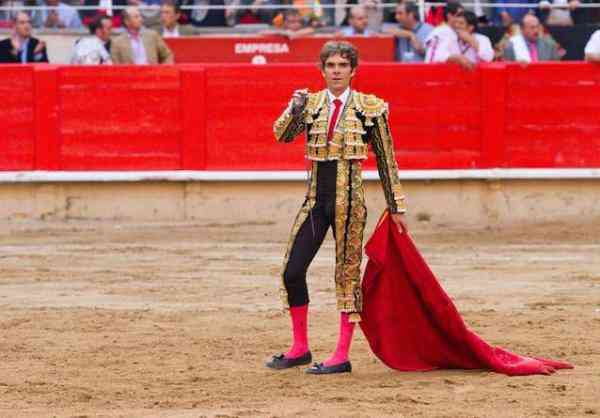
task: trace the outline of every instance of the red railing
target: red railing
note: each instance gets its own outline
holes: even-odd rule
[[[0,91],[2,103],[0,118],[0,170],[291,170],[305,168],[302,138],[290,145],[275,143],[272,133],[272,122],[282,110],[294,89],[306,87],[313,91],[322,88],[321,74],[313,64],[284,64],[259,66],[241,65],[187,65],[144,67],[0,66]],[[353,83],[354,89],[379,95],[390,103],[390,121],[400,167],[406,169],[449,169],[509,167],[600,167],[600,67],[582,63],[559,63],[528,66],[493,64],[468,72],[455,66],[435,65],[362,64]],[[366,167],[375,167],[372,158]]]

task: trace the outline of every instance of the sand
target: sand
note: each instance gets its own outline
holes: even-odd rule
[[[600,226],[543,225],[502,230],[456,230],[425,224],[411,226],[414,239],[471,328],[490,342],[523,353],[573,361],[577,368],[549,376],[509,377],[484,371],[447,370],[421,373],[400,373],[386,368],[372,355],[362,334],[358,331],[352,347],[353,374],[333,376],[306,376],[300,368],[275,373],[263,366],[269,356],[286,349],[290,341],[288,317],[281,312],[277,293],[278,277],[289,226],[262,222],[252,224],[152,223],[146,224],[74,221],[65,223],[3,223],[0,227],[0,417],[311,417],[582,417],[600,414]],[[323,360],[336,345],[337,327],[332,278],[333,242],[329,236],[310,271],[311,310],[310,317],[311,347],[316,360]]]

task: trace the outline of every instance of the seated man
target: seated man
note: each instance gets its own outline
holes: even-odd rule
[[[178,23],[181,17],[181,11],[176,1],[172,0],[163,0],[160,10],[160,21],[161,25],[160,32],[163,38],[167,38],[193,35],[195,32],[191,25],[181,25]]]
[[[349,16],[348,20],[349,26],[342,28],[338,35],[345,36],[371,36],[375,34],[367,28],[368,24],[368,18],[367,11],[365,7],[361,5],[355,5],[350,9]]]
[[[85,37],[80,39],[75,43],[71,60],[71,64],[88,65],[101,65],[99,64],[112,65],[112,60],[106,45],[110,42],[112,27],[112,19],[107,16],[97,16],[89,25],[89,29],[91,36]]]
[[[60,0],[44,0],[45,5],[54,8],[52,9],[37,10],[33,12],[32,19],[36,27],[50,28],[55,29],[82,29],[82,24],[79,14],[73,6],[59,1]]]
[[[31,20],[28,14],[24,12],[18,12],[14,15],[13,22],[14,27],[12,36],[0,42],[0,63],[35,63],[48,62],[45,43],[32,36],[32,29]]]
[[[403,2],[396,5],[395,17],[400,26],[389,30],[388,33],[396,37],[397,41],[396,54],[396,60],[403,62],[423,62],[425,55],[425,41],[429,35],[433,30],[432,26],[426,23],[420,22],[419,11],[417,5],[413,2]]]
[[[494,58],[494,51],[490,39],[486,36],[475,32],[477,31],[478,19],[475,13],[470,11],[465,11],[463,15],[457,19],[457,30],[460,53],[470,62],[474,64],[481,62],[491,62]]]
[[[114,64],[133,64],[137,65],[152,64],[172,64],[174,59],[172,53],[159,34],[152,30],[144,28],[142,24],[142,17],[138,8],[129,6],[122,13],[124,23],[126,31],[113,40],[111,48],[111,55]]]
[[[528,63],[542,61],[559,61],[561,58],[557,46],[553,43],[541,37],[542,27],[537,17],[528,13],[523,19],[521,26],[521,33],[511,37],[504,51],[504,59],[507,61],[516,61]]]

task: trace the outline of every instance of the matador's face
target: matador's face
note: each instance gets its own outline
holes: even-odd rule
[[[329,90],[333,93],[337,95],[341,94],[350,84],[351,79],[355,74],[356,69],[351,67],[351,63],[349,59],[345,58],[338,54],[335,54],[327,58],[322,69],[322,74]]]

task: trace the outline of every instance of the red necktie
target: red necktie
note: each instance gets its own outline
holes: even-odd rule
[[[335,128],[336,123],[341,107],[342,102],[338,99],[334,99],[332,103],[336,106],[335,107],[329,126],[327,136],[327,141],[329,142],[332,140],[334,128]]]

